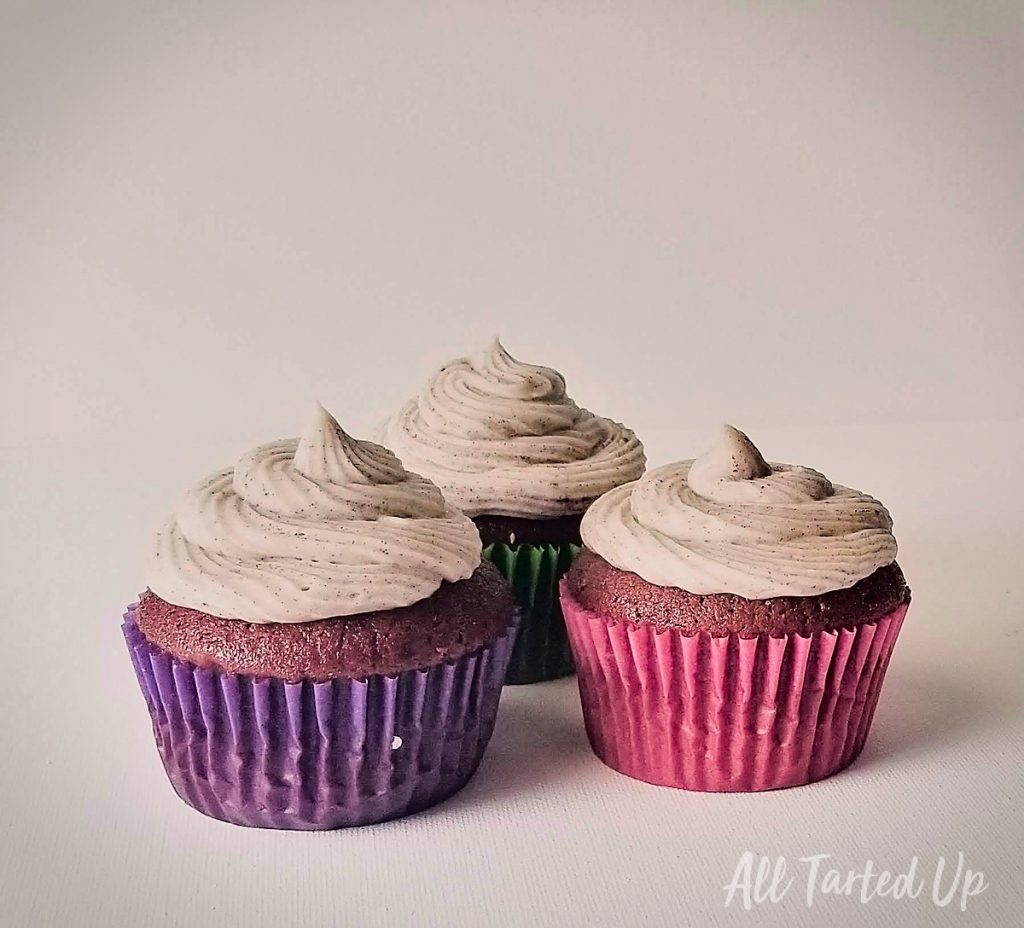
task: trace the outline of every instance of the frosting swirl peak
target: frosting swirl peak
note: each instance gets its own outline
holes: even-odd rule
[[[889,515],[883,504],[861,492],[836,485],[811,468],[767,462],[745,434],[727,425],[716,443],[702,457],[657,468],[635,482],[609,491],[585,514],[581,529],[584,544],[617,568],[634,572],[654,584],[683,589],[696,594],[731,593],[753,600],[781,596],[809,596],[849,587],[895,559],[897,548]]]
[[[267,443],[242,456],[235,467],[213,474],[190,489],[170,520],[153,537],[147,554],[146,579],[151,590],[166,601],[217,616],[257,623],[295,623],[410,605],[432,594],[444,582],[468,578],[480,563],[480,537],[470,520],[447,505],[439,489],[423,477],[407,472],[394,454],[379,445],[351,438],[319,404],[313,423],[302,438]]]
[[[382,439],[408,465],[434,479],[451,502],[470,515],[490,514],[546,518],[583,512],[591,501],[612,487],[640,476],[646,464],[642,448],[632,431],[579,407],[566,393],[564,377],[553,369],[518,361],[496,340],[475,356],[457,359],[444,366],[429,382],[419,396],[409,402],[382,428]]]

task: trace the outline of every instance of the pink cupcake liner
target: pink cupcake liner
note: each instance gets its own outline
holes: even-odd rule
[[[563,581],[559,594],[575,660],[586,728],[594,753],[608,766],[624,774],[654,784],[701,791],[757,791],[801,785],[828,777],[849,765],[860,754],[869,731],[882,683],[909,601],[882,618],[858,626],[804,636],[715,637],[612,620],[585,609],[572,597]]]
[[[357,679],[289,682],[202,668],[176,658],[148,641],[137,626],[134,606],[125,614],[124,635],[151,719],[158,752],[173,788],[186,803],[210,817],[245,826],[285,829],[316,830],[377,823],[425,809],[456,793],[476,771],[493,730],[515,631],[515,623],[497,640],[461,658],[425,669]]]

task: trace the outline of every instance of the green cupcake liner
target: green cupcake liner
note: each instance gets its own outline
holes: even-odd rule
[[[556,679],[573,673],[575,669],[558,595],[559,582],[581,549],[576,544],[544,545],[494,543],[484,548],[482,555],[495,564],[509,582],[522,611],[521,623],[513,649],[506,682],[510,684],[524,684]]]

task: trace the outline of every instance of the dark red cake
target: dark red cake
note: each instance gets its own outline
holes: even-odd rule
[[[752,600],[726,593],[699,595],[676,588],[656,585],[631,572],[618,569],[585,547],[567,574],[567,589],[580,606],[609,619],[679,629],[686,634],[705,632],[715,636],[735,634],[748,638],[764,634],[779,636],[793,633],[803,635],[870,622],[890,613],[909,598],[909,590],[900,567],[895,562],[881,568],[851,587],[808,597],[783,596],[762,600]]]
[[[212,616],[197,610],[170,604],[148,590],[141,598],[137,612],[137,625],[148,641],[177,658],[209,669],[288,680],[346,678],[393,674],[411,668],[425,668],[466,655],[499,637],[512,624],[515,607],[512,594],[497,568],[485,560],[467,580],[443,584],[433,595],[406,607],[301,623],[249,623]]]
[[[552,518],[529,518],[484,514],[472,518],[480,534],[483,547],[498,543],[511,546],[516,544],[545,545],[581,544],[580,527],[582,513]]]

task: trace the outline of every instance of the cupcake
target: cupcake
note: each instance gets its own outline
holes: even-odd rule
[[[240,825],[294,829],[326,829],[384,821],[426,808],[458,791],[475,771],[492,732],[518,613],[506,582],[492,565],[482,561],[479,534],[470,519],[448,506],[435,484],[406,470],[392,453],[376,444],[353,440],[321,406],[303,438],[264,444],[194,486],[151,542],[146,563],[147,590],[125,615],[123,631],[152,720],[158,751],[172,786],[185,802],[207,815]]]
[[[886,508],[865,493],[835,485],[811,468],[766,462],[745,434],[727,426],[715,445],[700,458],[654,469],[638,481],[612,490],[593,505],[582,520],[583,551],[562,583],[561,598],[576,664],[586,728],[595,754],[614,770],[651,783],[694,790],[749,791],[795,786],[822,779],[850,765],[864,745],[893,647],[910,600]]]
[[[553,369],[517,362],[497,340],[477,355],[448,362],[427,384],[421,394],[404,405],[384,426],[381,439],[409,467],[436,482],[451,503],[473,518],[480,532],[486,557],[496,564],[512,585],[523,614],[508,673],[508,683],[531,683],[571,674],[573,667],[556,587],[579,550],[581,514],[601,494],[644,473],[643,447],[632,432],[616,422],[593,415],[567,396],[563,377]]]

